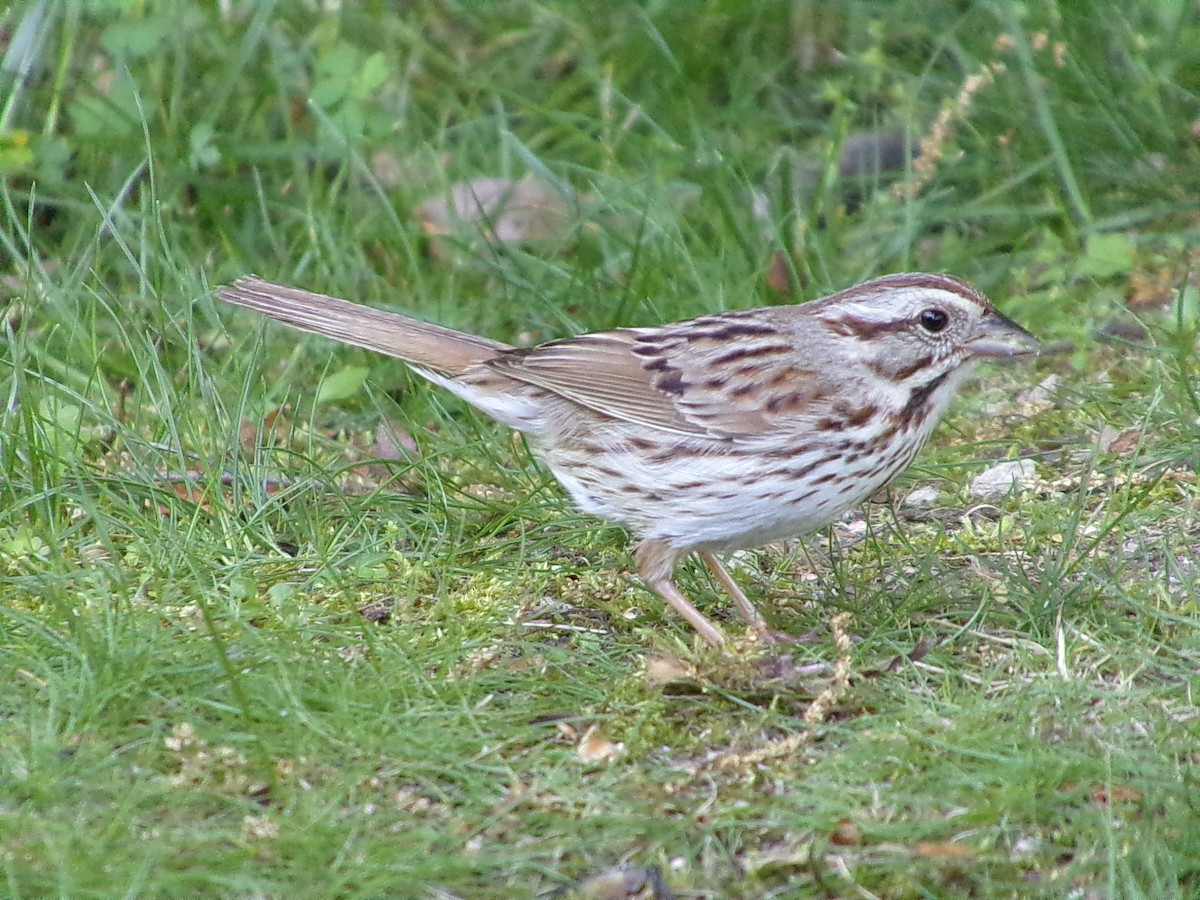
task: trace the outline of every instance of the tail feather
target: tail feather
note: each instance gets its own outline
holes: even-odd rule
[[[503,343],[340,299],[277,283],[251,275],[218,289],[217,298],[250,309],[304,331],[395,357],[415,365],[446,375],[458,375],[471,365],[491,358],[512,348]]]

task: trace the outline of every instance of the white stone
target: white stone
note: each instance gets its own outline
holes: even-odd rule
[[[902,505],[906,507],[917,508],[923,508],[931,506],[936,503],[939,495],[939,489],[932,485],[926,485],[914,489],[907,494],[902,501]]]
[[[968,495],[977,500],[997,499],[1006,495],[1015,488],[1020,489],[1032,486],[1037,477],[1035,461],[1028,459],[1000,463],[982,472],[971,481]]]
[[[1032,407],[1043,408],[1050,408],[1056,400],[1062,377],[1056,374],[1051,374],[1041,382],[1026,393],[1022,399],[1024,403]]]

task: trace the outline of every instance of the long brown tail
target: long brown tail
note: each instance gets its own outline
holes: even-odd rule
[[[458,375],[473,363],[483,361],[511,348],[505,344],[407,317],[249,275],[218,289],[217,298],[253,310],[299,329],[388,355],[443,374]]]

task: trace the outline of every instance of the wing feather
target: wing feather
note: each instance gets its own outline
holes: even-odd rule
[[[789,335],[772,324],[761,309],[753,321],[738,313],[704,317],[681,325],[600,332],[501,354],[485,363],[487,367],[515,379],[543,388],[579,405],[612,418],[694,437],[728,440],[758,436],[808,417],[819,417],[828,410],[835,387],[826,374],[798,362],[798,354]]]
[[[624,331],[598,333],[544,344],[529,350],[503,354],[487,362],[488,367],[515,379],[546,389],[591,410],[620,420],[642,424],[687,435],[711,436],[705,429],[686,420],[680,413],[672,397],[655,386],[653,375],[631,351],[632,343]]]

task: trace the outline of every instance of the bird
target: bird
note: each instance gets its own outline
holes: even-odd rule
[[[710,645],[725,644],[726,634],[685,596],[674,580],[676,565],[695,553],[727,594],[754,636],[781,641],[718,556],[805,534],[832,523],[904,472],[925,443],[961,384],[979,362],[1035,353],[1038,341],[969,284],[951,275],[909,272],[879,277],[809,302],[717,312],[670,324],[612,329],[520,347],[251,275],[219,288],[216,297],[307,332],[401,359],[416,373],[524,436],[581,511],[622,526],[638,540],[633,554],[640,577]]]

